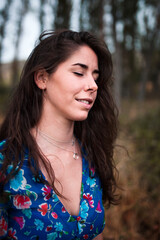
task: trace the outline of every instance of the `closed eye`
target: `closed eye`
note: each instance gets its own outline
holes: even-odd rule
[[[73,72],[74,74],[79,76],[83,76],[83,74],[78,72]]]

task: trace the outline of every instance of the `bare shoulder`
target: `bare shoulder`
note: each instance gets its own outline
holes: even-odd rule
[[[92,240],[103,240],[104,238],[103,239],[103,234],[102,233],[98,235]]]

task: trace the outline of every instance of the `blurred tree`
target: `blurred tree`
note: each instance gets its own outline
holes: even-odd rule
[[[95,0],[91,1],[81,0],[80,5],[81,3],[80,20],[80,29],[82,30],[86,30],[91,32],[94,34],[95,32],[97,36],[104,40],[104,14],[105,0],[98,0],[100,1]]]
[[[22,0],[24,1],[19,1],[19,5],[17,11],[18,15],[17,13],[16,30],[14,46],[14,58],[12,64],[12,86],[13,88],[16,84],[19,78],[19,70],[20,72],[19,66],[18,53],[19,49],[20,39],[22,32],[23,21],[25,16],[28,11],[29,7],[29,3],[30,4],[28,0]]]
[[[54,9],[55,7],[54,11],[55,15],[54,22],[54,29],[69,29],[70,25],[70,21],[72,9],[72,0],[57,0]]]
[[[150,16],[147,11],[144,15],[144,32],[141,36],[141,53],[143,57],[143,62],[141,78],[142,79],[140,87],[139,95],[139,99],[142,101],[145,97],[146,84],[149,79],[152,83],[154,87],[154,95],[156,92],[158,97],[159,95],[159,87],[160,67],[160,2],[156,0],[145,0],[146,8],[147,6],[149,11],[153,13],[152,16],[152,22],[154,19],[154,23],[151,24],[151,16]]]
[[[135,55],[136,57],[136,51],[135,47],[136,43],[135,44],[138,34],[137,32],[138,30],[137,16],[139,8],[138,5],[139,0],[130,1],[124,0],[123,0],[121,4],[122,10],[122,19],[121,19],[123,23],[123,40],[122,44],[123,58],[123,64],[125,87],[124,91],[123,91],[125,95],[131,96],[134,92],[133,91],[135,88],[135,83],[137,76],[137,69],[136,60]]]
[[[40,0],[39,16],[40,27],[40,31],[41,33],[44,29],[45,23],[45,9],[44,11],[45,3],[47,1],[43,0]]]
[[[92,2],[90,0],[89,13],[89,31],[93,32],[91,33],[96,33],[98,37],[102,39],[103,41],[104,39],[104,19],[103,21],[104,15],[104,0],[102,0],[96,1],[96,0]]]
[[[12,0],[6,0],[5,4],[4,5],[0,11],[0,80],[1,82],[3,78],[2,73],[2,59],[3,43],[4,39],[6,35],[6,29],[9,18],[9,11],[11,6]]]
[[[112,36],[115,50],[114,57],[114,66],[115,72],[114,91],[114,96],[118,107],[120,110],[121,100],[121,92],[123,75],[122,66],[122,60],[123,62],[122,53],[122,45],[117,36],[117,25],[119,20],[120,20],[119,18],[121,14],[120,1],[118,0],[113,0],[109,3],[111,7],[112,23]]]
[[[119,108],[120,108],[121,103],[122,91],[129,95],[130,87],[133,84],[135,76],[134,77],[135,69],[135,43],[137,27],[137,21],[136,17],[138,10],[138,0],[133,1],[121,0],[109,0],[108,3],[110,7],[110,13],[112,20],[110,25],[111,31],[111,37],[113,41],[114,51],[113,57],[114,63],[114,69],[115,69],[114,73],[115,77],[114,86],[114,93],[116,102]],[[123,86],[128,81],[129,78],[130,84],[127,88]]]
[[[80,3],[80,20],[79,18],[80,24],[80,29],[81,31],[88,30],[89,28],[89,16],[88,11],[89,5],[89,1],[83,0],[81,0]]]

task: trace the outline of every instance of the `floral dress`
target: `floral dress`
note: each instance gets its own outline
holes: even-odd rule
[[[103,231],[105,223],[104,218],[104,208],[102,202],[102,191],[100,181],[94,169],[89,169],[88,163],[83,155],[82,161],[82,178],[81,191],[80,208],[78,216],[70,215],[65,208],[54,191],[49,185],[37,182],[28,166],[28,153],[26,152],[25,158],[23,166],[16,176],[5,185],[5,197],[6,201],[0,201],[0,239],[39,240],[55,240],[59,239],[63,240],[82,239],[92,239],[94,238]],[[3,161],[3,156],[0,152],[0,169]],[[8,173],[12,170],[12,165],[10,165],[7,170]],[[0,143],[1,150],[6,141]]]

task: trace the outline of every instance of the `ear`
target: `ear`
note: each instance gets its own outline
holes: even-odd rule
[[[34,80],[36,84],[38,87],[39,88],[43,90],[46,89],[46,84],[48,80],[48,73],[43,69],[41,70],[37,70],[39,71],[35,72],[34,76]]]

